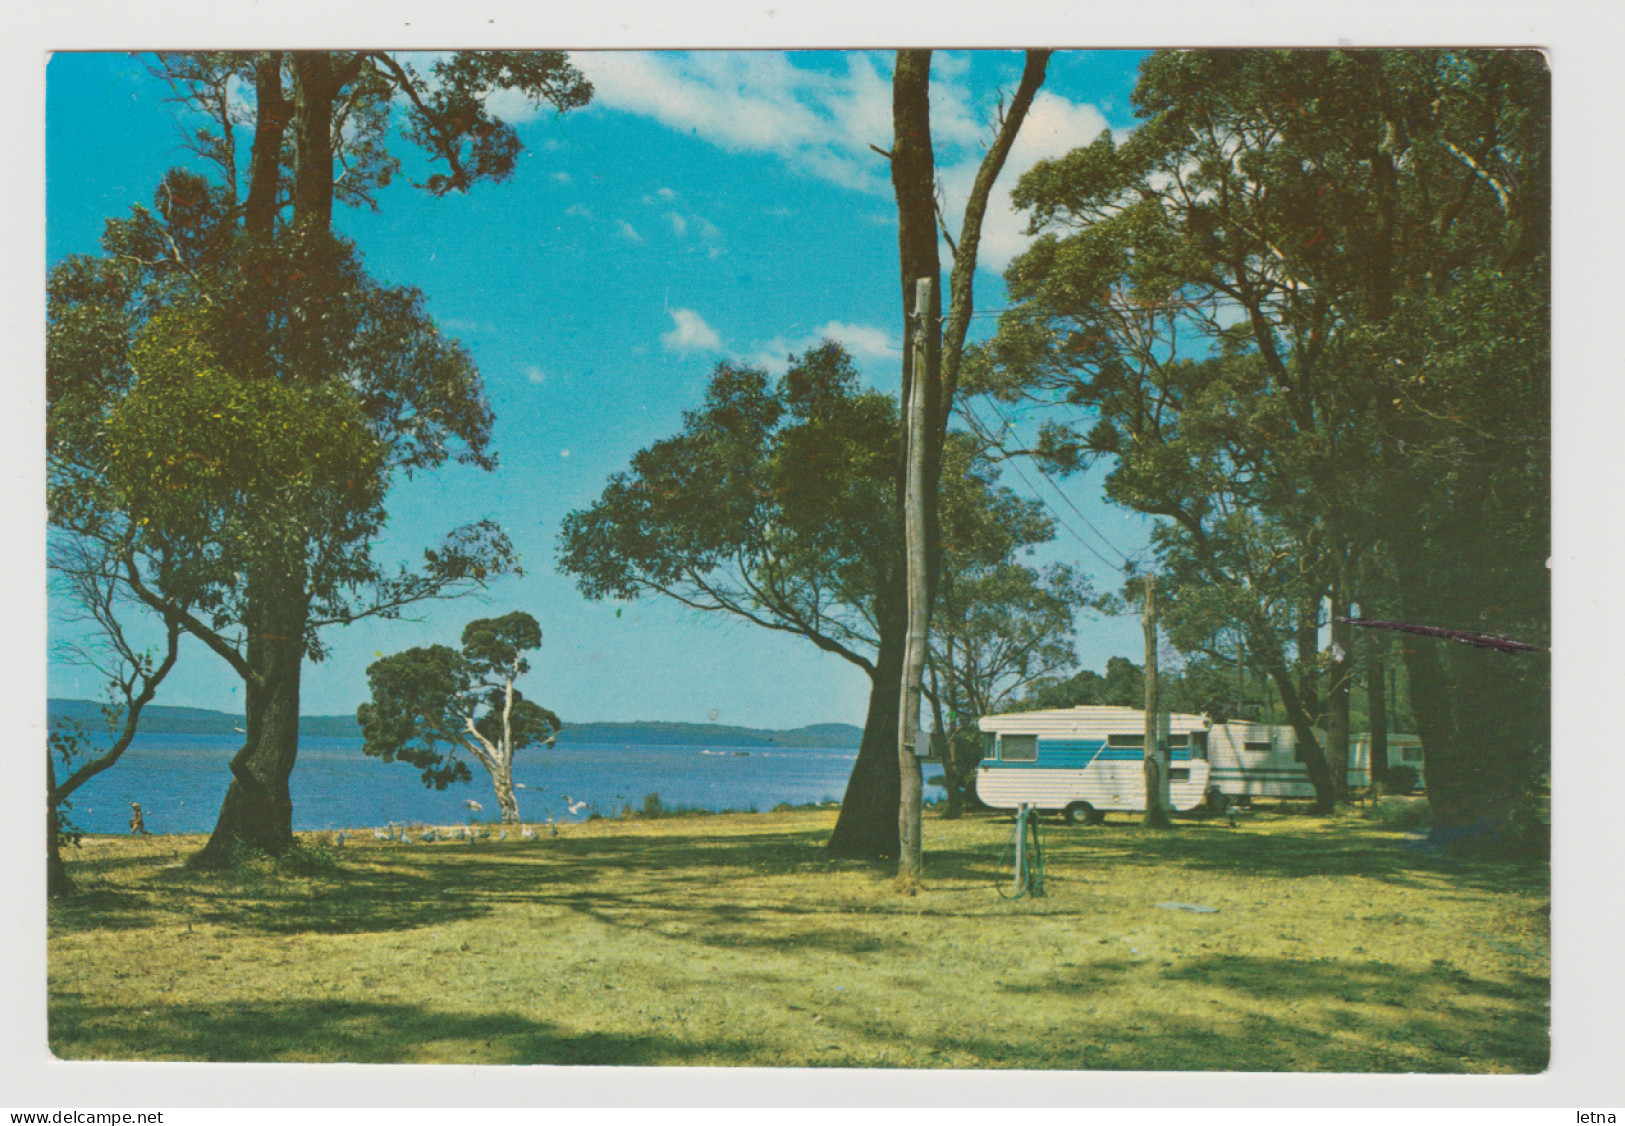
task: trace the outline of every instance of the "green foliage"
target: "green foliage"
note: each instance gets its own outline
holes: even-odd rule
[[[310,608],[303,640],[310,655],[320,657],[319,625],[363,615],[394,616],[407,603],[514,568],[516,561],[507,539],[490,523],[460,528],[425,554],[423,567],[390,575],[371,558],[390,478],[456,460],[488,467],[491,414],[474,367],[462,347],[438,334],[414,290],[381,286],[367,278],[351,245],[302,227],[266,243],[238,238],[216,211],[224,202],[188,177],[171,175],[159,191],[157,213],[137,208],[131,219],[108,223],[105,258],[70,257],[51,273],[47,366],[50,512],[57,528],[119,546],[153,597],[208,614],[197,626],[220,631],[247,620],[250,576],[266,568],[302,581]],[[191,207],[173,202],[190,191]]]
[[[1032,169],[1013,195],[1042,236],[1007,274],[1016,307],[966,371],[972,389],[1059,407],[1040,439],[1041,456],[1062,471],[1108,459],[1107,496],[1167,520],[1153,535],[1165,581],[1164,624],[1178,646],[1234,661],[1243,652],[1270,670],[1301,734],[1311,726],[1317,656],[1294,637],[1305,606],[1317,606],[1336,574],[1362,605],[1385,604],[1414,621],[1544,638],[1548,628],[1549,366],[1546,255],[1549,196],[1549,75],[1536,52],[1415,50],[1354,52],[1160,51],[1145,61],[1134,99],[1145,123],[1120,145],[1109,136]],[[1545,666],[1407,645],[1418,724],[1429,747],[1430,797],[1453,775],[1479,797],[1505,790],[1506,772],[1483,762],[1519,760],[1545,730]],[[1289,683],[1283,651],[1296,649],[1298,684]]]
[[[556,714],[527,699],[512,686],[530,667],[522,653],[541,647],[541,628],[529,613],[514,612],[499,618],[474,620],[465,627],[461,651],[441,645],[414,648],[375,661],[367,670],[372,699],[357,709],[366,753],[387,762],[399,760],[419,767],[424,785],[438,789],[473,778],[468,764],[456,755],[462,750],[480,763],[500,786],[510,786],[513,753],[541,742],[550,746],[563,725]]]
[[[768,628],[800,634],[868,671],[901,565],[896,481],[899,453],[898,408],[888,396],[861,388],[857,371],[840,345],[828,342],[795,358],[775,387],[764,371],[723,363],[716,368],[702,408],[685,413],[683,431],[634,455],[630,471],[613,476],[595,506],[566,516],[559,540],[559,566],[588,598],[636,598],[648,592],[663,594],[693,608],[734,614]],[[967,476],[943,506],[968,552],[978,538],[1005,535],[998,525],[1021,506],[980,470]],[[1009,535],[1027,535],[1035,517],[1025,511]]]
[[[1415,789],[1420,779],[1416,768],[1401,764],[1391,764],[1388,769],[1387,788],[1394,794],[1408,794]]]

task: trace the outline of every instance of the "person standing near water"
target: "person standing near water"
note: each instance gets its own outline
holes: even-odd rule
[[[132,801],[132,816],[129,823],[131,835],[150,835],[144,824],[143,815],[139,803]]]

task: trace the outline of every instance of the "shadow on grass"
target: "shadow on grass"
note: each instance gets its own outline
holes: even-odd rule
[[[1317,1070],[1336,1070],[1344,1066],[1385,1070],[1408,1070],[1424,1067],[1418,1060],[1431,1060],[1425,1070],[1466,1071],[1488,1064],[1522,1073],[1543,1071],[1549,1059],[1548,1023],[1541,1003],[1551,995],[1547,979],[1515,972],[1507,982],[1476,978],[1442,960],[1426,971],[1410,970],[1375,961],[1210,955],[1161,974],[1162,980],[1203,990],[1216,988],[1234,994],[1247,1011],[1238,1015],[1253,1030],[1237,1037],[1232,1030],[1224,1033],[1231,1052],[1279,1022],[1290,1042],[1316,1042]],[[1254,1067],[1244,1061],[1212,1062],[1216,1046],[1210,1037],[1205,1047],[1190,1045],[1203,1058],[1180,1065],[1173,1056],[1159,1056],[1156,1067]],[[1065,980],[1054,988],[1085,994],[1099,993],[1101,982],[1098,966],[1074,980]],[[1259,1003],[1293,1016],[1278,1018],[1257,1012]],[[1508,1002],[1511,1006],[1488,1011],[1476,1001]],[[1272,1068],[1268,1050],[1257,1061]]]
[[[513,1012],[483,1014],[436,1011],[419,1005],[329,1001],[236,1002],[228,1006],[164,1005],[136,1012],[126,1007],[85,1005],[71,995],[58,995],[51,1006],[50,1041],[54,1052],[71,1045],[73,1059],[151,1059],[242,1062],[317,1061],[371,1063],[414,1062],[583,1065],[667,1065],[749,1058],[753,1046],[744,1040],[726,1039],[690,1043],[662,1034],[575,1033]]]
[[[1067,828],[1046,836],[1048,863],[1079,862],[1101,866],[1118,865],[1153,868],[1175,865],[1188,869],[1247,874],[1267,878],[1362,877],[1402,886],[1420,886],[1424,876],[1443,877],[1460,887],[1497,893],[1545,894],[1549,888],[1550,866],[1543,858],[1448,857],[1408,846],[1410,840],[1400,832],[1368,829],[1359,837],[1352,825],[1347,835],[1318,830],[1329,823],[1306,817],[1286,830],[1267,834],[1228,828],[1223,821],[1186,822],[1169,831],[1144,830],[1136,826]]]
[[[1411,971],[1381,963],[1214,955],[1157,975],[1164,983],[1190,987],[1187,994],[1145,993],[1150,965],[1119,959],[1102,960],[1036,985],[999,983],[990,1011],[1031,1016],[1028,1026],[1013,1017],[995,1039],[982,1028],[945,1033],[934,1041],[944,1051],[966,1053],[993,1067],[1172,1070],[1411,1072],[1464,1073],[1478,1071],[1540,1072],[1549,1062],[1549,1031],[1540,1002],[1550,994],[1546,980],[1519,973],[1508,983],[1474,978],[1442,962],[1429,971]],[[1064,1015],[1065,1035],[1042,1023],[1046,1012]],[[1108,1016],[1078,1008],[1095,1000],[1107,1006]],[[1489,1009],[1481,1001],[1512,1003]]]

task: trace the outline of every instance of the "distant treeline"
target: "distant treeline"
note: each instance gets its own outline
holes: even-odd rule
[[[863,729],[854,725],[834,723],[809,725],[798,729],[779,731],[720,725],[649,721],[567,725],[558,737],[561,743],[715,744],[729,746],[776,746],[798,748],[857,749]],[[141,730],[154,734],[203,734],[230,735],[243,730],[244,718],[206,709],[150,705],[142,713]],[[48,700],[48,724],[54,728],[62,719],[75,720],[94,734],[104,722],[100,705],[90,700],[53,698]],[[361,737],[360,727],[353,715],[300,716],[298,733],[307,736]]]

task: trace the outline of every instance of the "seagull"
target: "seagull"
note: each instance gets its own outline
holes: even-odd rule
[[[477,801],[472,799],[465,799],[464,804],[467,809],[474,812],[478,812],[483,809],[482,805]]]
[[[454,830],[454,838],[460,840],[465,839],[466,835],[466,831],[460,826]]]
[[[507,836],[505,828],[498,833],[497,839],[499,841],[505,841]]]
[[[530,840],[535,839],[535,833],[527,825],[521,824],[520,833],[521,839]]]
[[[341,831],[337,834],[336,841],[336,846],[341,847],[344,845],[348,835],[343,831]]]
[[[426,843],[432,843],[438,839],[438,837],[434,830],[431,829],[424,832],[420,838],[420,840]]]
[[[515,789],[526,789],[529,787],[527,785],[521,782],[517,782],[513,784]]]
[[[548,824],[551,836],[556,837],[560,834],[557,825],[551,817],[548,820]]]
[[[392,825],[388,828],[375,828],[372,832],[375,839],[382,840],[388,840],[392,839]]]
[[[573,815],[578,814],[587,807],[588,803],[584,800],[569,804],[569,813]]]

